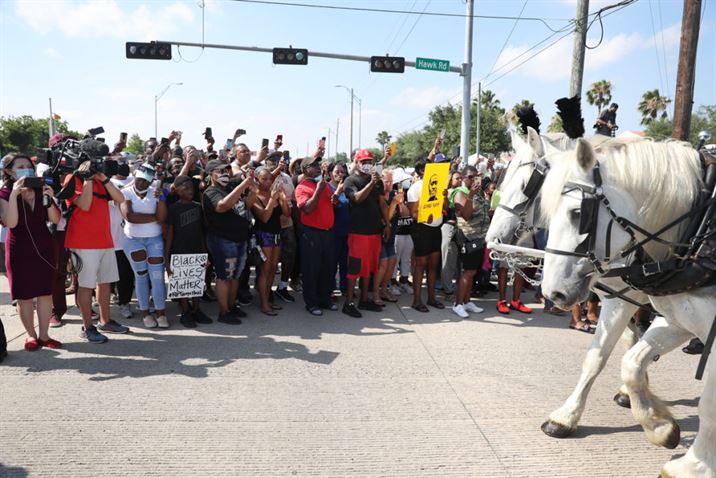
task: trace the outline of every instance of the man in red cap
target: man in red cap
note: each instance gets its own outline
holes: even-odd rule
[[[356,152],[354,159],[357,165],[356,172],[344,181],[344,191],[350,202],[350,221],[349,225],[347,285],[346,301],[342,310],[347,315],[358,318],[362,316],[358,309],[380,312],[383,308],[368,298],[368,288],[370,276],[378,272],[381,246],[381,234],[390,234],[390,223],[388,219],[388,210],[383,192],[384,187],[379,175],[376,171],[374,155],[368,149],[362,149]],[[357,278],[361,278],[360,300],[357,309],[354,301],[354,289]]]

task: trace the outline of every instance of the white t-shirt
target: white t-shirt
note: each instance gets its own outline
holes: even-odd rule
[[[136,194],[132,185],[121,190],[126,200],[131,202],[133,212],[145,214],[155,214],[158,200],[154,196],[155,188],[149,187],[147,192],[143,199]],[[161,235],[162,231],[161,226],[158,222],[154,222],[141,224],[135,224],[125,221],[124,229],[124,234],[128,237],[155,237]]]
[[[126,237],[123,230],[124,224],[124,219],[122,216],[120,208],[114,201],[109,201],[110,223],[110,228],[115,250],[122,250],[124,238]],[[128,184],[132,180],[129,178],[123,180],[112,178],[111,182],[120,190]]]
[[[409,203],[415,202],[419,202],[422,191],[423,185],[423,180],[419,179],[408,189],[407,198]],[[423,223],[432,227],[439,227],[442,225],[443,219],[442,213],[433,217],[433,221],[429,223]]]

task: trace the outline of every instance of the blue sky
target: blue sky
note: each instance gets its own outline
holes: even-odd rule
[[[283,133],[285,147],[300,156],[331,128],[329,152],[334,152],[336,120],[340,120],[338,150],[348,150],[349,94],[337,84],[353,87],[363,103],[362,146],[374,146],[377,132],[386,129],[392,136],[422,126],[434,105],[461,102],[462,78],[455,74],[407,69],[403,75],[370,73],[368,64],[310,57],[308,66],[273,66],[270,54],[190,48],[181,48],[182,60],[174,47],[174,61],[126,60],[123,50],[125,41],[162,40],[201,42],[201,1],[35,0],[0,1],[0,52],[4,72],[0,77],[0,115],[48,114],[48,98],[52,96],[54,110],[79,131],[103,124],[110,139],[125,131],[146,138],[154,134],[154,96],[172,82],[177,82],[159,102],[159,137],[173,129],[184,130],[185,144],[201,142],[201,133],[210,125],[219,143],[240,127],[249,131],[245,139],[254,150],[263,138]],[[384,54],[445,59],[458,66],[464,57],[464,18],[357,12],[208,0],[205,4],[205,42],[268,47],[293,45],[311,50],[369,56]],[[613,97],[620,105],[618,122],[623,130],[640,129],[636,106],[644,90],[656,88],[671,98],[674,94],[683,0],[641,0],[604,18],[604,39],[598,47],[587,52],[583,88],[595,80],[608,79],[614,83]],[[500,79],[511,64],[485,80],[507,108],[524,98],[533,100],[545,126],[554,112],[554,100],[568,94],[573,35],[567,37]],[[539,22],[520,21],[507,41],[513,20],[475,19],[473,82],[478,80],[553,33]],[[577,0],[477,0],[475,15],[518,16],[524,4],[523,17],[541,17],[555,29],[563,28],[575,13]],[[702,21],[696,72],[695,105],[716,104],[716,4],[706,0]],[[301,3],[464,14],[465,6],[461,0],[305,0]],[[597,110],[583,103],[586,126],[589,131]],[[588,43],[595,46],[599,37],[598,21],[588,33]],[[590,12],[617,1],[591,0]],[[357,105],[353,146],[358,146]]]

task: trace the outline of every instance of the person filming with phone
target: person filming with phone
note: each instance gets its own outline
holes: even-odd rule
[[[46,225],[48,221],[57,224],[60,219],[60,211],[53,198],[52,188],[35,176],[34,165],[28,156],[12,153],[3,159],[3,174],[5,183],[0,191],[0,216],[4,225],[8,228],[5,253],[5,261],[10,290],[11,300],[17,301],[17,310],[27,335],[24,346],[27,351],[34,351],[41,347],[60,348],[62,344],[48,336],[50,318],[53,304],[52,295],[54,278],[55,260],[52,238]],[[33,299],[37,302],[37,313],[39,325],[39,334],[35,332]]]

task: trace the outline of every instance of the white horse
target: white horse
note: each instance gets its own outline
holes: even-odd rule
[[[591,287],[605,269],[631,263],[633,254],[622,259],[620,254],[632,241],[633,228],[615,225],[608,234],[611,216],[606,202],[600,202],[594,216],[581,220],[588,208],[582,208],[584,198],[607,198],[613,213],[648,231],[655,231],[689,211],[702,185],[698,154],[688,145],[676,142],[656,143],[645,140],[616,140],[596,153],[588,141],[578,139],[576,151],[562,153],[566,157],[555,163],[544,183],[540,208],[549,222],[549,237],[546,250],[542,285],[543,293],[561,307],[568,307],[587,298]],[[649,391],[643,365],[680,345],[694,335],[705,342],[716,312],[716,287],[708,287],[685,293],[663,296],[650,296],[649,300],[666,320],[656,320],[636,345],[627,352],[622,363],[622,377],[630,397],[632,413],[644,429],[650,442],[662,445],[669,443],[675,432],[675,423],[667,408]],[[706,370],[703,393],[699,405],[699,430],[693,445],[683,457],[666,463],[662,469],[662,477],[685,477],[716,478],[716,366],[712,362]],[[654,260],[664,260],[673,254],[670,246],[653,241],[644,245],[645,252]],[[677,242],[681,231],[676,227],[660,236],[664,241]],[[589,259],[576,250],[584,251],[583,244],[588,244]],[[607,252],[612,250],[614,259],[606,258]],[[637,233],[636,240],[644,237]]]
[[[527,143],[518,135],[513,133],[512,140],[516,153],[511,162],[500,185],[500,207],[495,211],[486,238],[488,242],[512,243],[517,240],[520,232],[535,226],[534,222],[536,197],[541,191],[527,191],[532,197],[528,198],[524,192],[533,175],[538,162],[544,159],[551,165],[563,157],[557,153],[576,147],[576,142],[563,135],[540,136],[532,128],[528,128]],[[621,336],[627,349],[637,343],[637,334],[630,321],[638,307],[618,298],[608,298],[606,293],[597,291],[602,305],[598,323],[593,339],[582,365],[582,372],[574,390],[560,408],[552,412],[541,428],[547,435],[558,438],[564,438],[574,433],[585,408],[588,395],[595,380],[603,369],[617,342]],[[615,401],[622,406],[629,407],[629,397],[623,385],[615,397]],[[613,290],[622,290],[626,284],[619,279],[613,278],[602,282]],[[632,290],[624,295],[639,303],[644,303],[648,300],[645,294]],[[667,445],[673,448],[679,442],[678,430]]]

